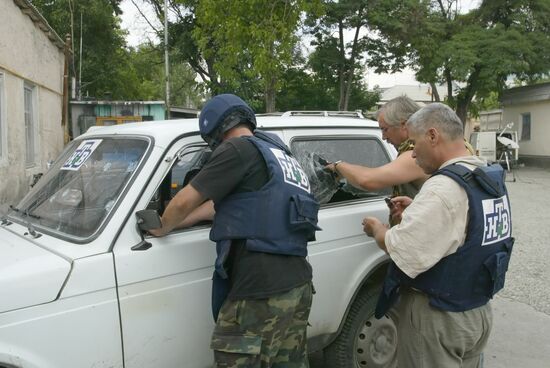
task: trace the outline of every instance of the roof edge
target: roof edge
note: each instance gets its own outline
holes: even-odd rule
[[[63,40],[49,24],[47,21],[31,2],[28,0],[12,0],[21,10],[25,14],[35,23],[37,23],[39,28],[41,29],[54,45],[58,47],[59,49],[64,50],[65,44]]]

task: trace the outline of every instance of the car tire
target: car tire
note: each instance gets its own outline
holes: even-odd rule
[[[357,296],[347,316],[340,334],[324,351],[325,366],[333,368],[395,368],[397,364],[396,350],[397,344],[397,330],[392,320],[387,315],[378,321],[374,316],[374,312],[380,288],[363,288]]]

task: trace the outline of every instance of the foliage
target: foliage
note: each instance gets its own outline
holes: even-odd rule
[[[315,9],[317,1],[295,0],[276,1],[266,0],[235,1],[229,0],[201,0],[196,9],[197,24],[193,34],[205,58],[214,58],[214,69],[229,90],[239,89],[243,80],[249,83],[249,96],[256,93],[255,85],[259,85],[264,95],[266,111],[275,111],[275,99],[278,82],[286,66],[292,64],[292,55],[298,40],[296,34],[303,11]]]
[[[150,44],[143,44],[135,49],[129,49],[129,62],[138,80],[138,94],[132,99],[145,100],[164,100],[165,96],[164,61],[164,51],[157,46]],[[203,88],[195,79],[196,73],[185,63],[171,63],[170,70],[170,106],[176,106],[195,107],[199,106],[203,98]],[[174,55],[170,54],[169,60],[175,59]]]
[[[224,83],[219,78],[213,67],[216,59],[216,53],[214,49],[207,55],[202,52],[193,36],[193,32],[197,25],[196,10],[198,4],[198,0],[179,0],[169,2],[168,42],[171,64],[186,64],[196,73],[212,94],[218,94],[225,91]],[[161,41],[159,47],[164,47],[164,31],[163,27],[156,29],[152,23],[164,23],[164,0],[142,0],[151,6],[155,13],[155,20],[145,18],[156,32],[158,37]]]
[[[315,38],[311,45],[317,46],[310,60],[313,68],[318,69],[324,68],[329,74],[325,75],[330,84],[336,87],[339,97],[333,109],[347,110],[350,99],[353,83],[356,83],[358,74],[362,74],[364,69],[361,63],[362,56],[367,47],[368,35],[364,31],[366,27],[367,0],[343,0],[336,2],[325,0],[323,4],[325,8],[324,15],[319,18],[314,15],[309,17],[308,23],[311,28],[310,32]],[[350,42],[346,42],[345,37],[348,32],[352,32],[353,38]],[[326,69],[323,64],[329,64]]]
[[[315,74],[300,68],[293,68],[288,70],[282,75],[279,92],[277,95],[277,105],[280,111],[297,110],[334,110],[338,103],[340,95],[337,87],[325,78],[320,78]],[[366,111],[372,109],[380,99],[380,91],[369,92],[364,84],[357,80],[351,86],[351,96],[347,110],[357,110]]]
[[[503,90],[508,76],[513,75],[524,81],[535,79],[550,69],[550,3],[546,0],[484,0],[480,7],[466,14],[456,13],[456,0],[425,1],[421,0],[373,0],[369,20],[380,37],[369,45],[371,57],[368,63],[378,71],[398,70],[407,65],[413,68],[419,81],[429,83],[446,83],[449,91],[448,103],[455,108],[463,121],[474,97],[481,99],[487,96],[493,91],[499,92]],[[454,88],[457,82],[460,88]]]
[[[469,112],[471,116],[475,117],[479,117],[480,112],[485,111],[493,110],[495,109],[499,109],[501,106],[498,93],[493,91],[486,96],[478,99],[473,100],[470,106]]]
[[[135,80],[136,76],[131,73],[132,68],[128,64],[125,37],[125,33],[120,27],[120,21],[116,14],[120,13],[119,4],[120,0],[82,0],[78,1],[70,0],[32,0],[33,3],[59,35],[74,35],[73,44],[73,58],[71,74],[78,78],[80,63],[80,36],[81,30],[83,35],[82,46],[82,79],[81,84],[84,96],[88,94],[100,98],[109,95],[116,99],[123,99],[130,95],[135,95],[137,91]],[[82,14],[82,28],[80,21]]]

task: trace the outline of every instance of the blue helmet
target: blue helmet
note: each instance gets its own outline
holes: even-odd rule
[[[199,128],[202,137],[213,150],[222,142],[224,133],[235,126],[241,123],[248,123],[253,132],[256,127],[256,121],[254,112],[242,99],[235,95],[231,94],[222,94],[214,97],[208,101],[201,111],[199,119]]]

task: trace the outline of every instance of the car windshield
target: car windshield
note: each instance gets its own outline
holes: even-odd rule
[[[73,141],[45,175],[14,209],[10,216],[22,219],[31,225],[74,237],[87,238],[96,232],[109,214],[138,166],[147,149],[149,141],[138,138],[103,138]]]

